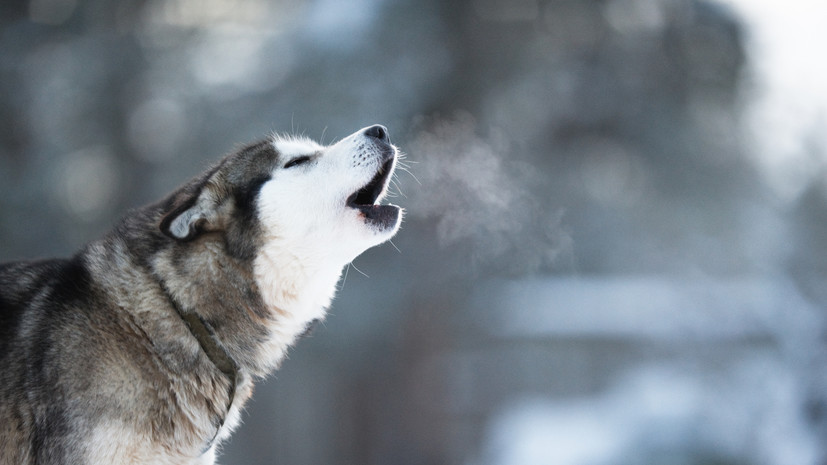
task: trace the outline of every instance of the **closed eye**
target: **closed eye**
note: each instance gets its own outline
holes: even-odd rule
[[[288,162],[284,165],[284,168],[287,169],[304,164],[312,160],[313,159],[309,156],[301,156],[294,158]]]

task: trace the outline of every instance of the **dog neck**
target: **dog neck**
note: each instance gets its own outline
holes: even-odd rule
[[[229,257],[220,250],[221,244],[204,240],[201,244],[193,244],[193,253],[175,255],[171,253],[160,254],[152,263],[152,271],[171,299],[180,316],[191,314],[204,324],[212,342],[233,361],[238,372],[245,376],[264,377],[278,367],[289,349],[312,321],[323,319],[334,294],[343,266],[321,257],[297,256],[279,243],[266,245],[260,250],[257,258],[248,266]],[[199,339],[199,344],[203,347],[209,344]]]
[[[219,417],[215,435],[208,442],[204,449],[209,450],[225,422],[233,403],[239,376],[238,365],[217,340],[210,325],[195,313],[185,313],[167,289],[162,285],[163,290],[169,300],[171,305],[176,311],[213,365],[227,377],[229,381],[226,410],[224,414]]]
[[[253,272],[256,287],[269,316],[269,334],[259,347],[260,360],[268,360],[271,369],[278,366],[289,348],[306,330],[311,322],[323,320],[334,295],[343,266],[318,257],[312,258],[297,256],[285,248],[272,244],[262,248],[254,263]]]

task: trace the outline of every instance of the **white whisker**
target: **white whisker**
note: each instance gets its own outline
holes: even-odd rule
[[[363,272],[351,262],[349,265],[350,266],[351,266],[358,272],[367,278],[370,276]]]
[[[420,180],[414,175],[412,171],[411,171],[406,167],[402,165],[398,165],[399,169],[404,172],[411,176],[421,187],[423,185],[422,184]]]
[[[344,287],[346,283],[350,267],[350,263],[348,263],[345,268],[344,275],[341,281],[341,284],[338,289],[339,290],[341,291]]]
[[[394,189],[392,190],[389,189],[388,195],[392,197],[402,197],[407,198],[407,196],[401,188],[401,186],[397,183],[395,179],[392,178],[390,181],[390,186]]]

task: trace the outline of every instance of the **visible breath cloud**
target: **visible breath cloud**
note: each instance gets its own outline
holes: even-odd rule
[[[482,268],[500,273],[519,274],[537,271],[548,267],[559,253],[569,247],[570,239],[561,226],[562,212],[537,193],[544,180],[541,174],[511,152],[508,138],[495,132],[485,137],[478,135],[476,121],[469,114],[460,114],[448,119],[434,119],[426,123],[407,148],[415,165],[411,168],[421,185],[408,191],[410,214],[415,218],[433,220],[439,246],[466,253],[475,272]]]

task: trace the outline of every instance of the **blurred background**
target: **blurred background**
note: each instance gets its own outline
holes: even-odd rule
[[[392,200],[409,210],[403,229],[393,242],[363,254],[350,268],[326,323],[294,349],[280,371],[259,385],[240,428],[223,450],[222,464],[695,465],[827,465],[827,66],[822,54],[827,38],[827,7],[822,1],[722,0],[117,0],[5,0],[0,7],[0,261],[67,255],[108,229],[127,210],[159,198],[235,147],[277,132],[298,133],[329,143],[371,123],[384,123],[407,157]]]

